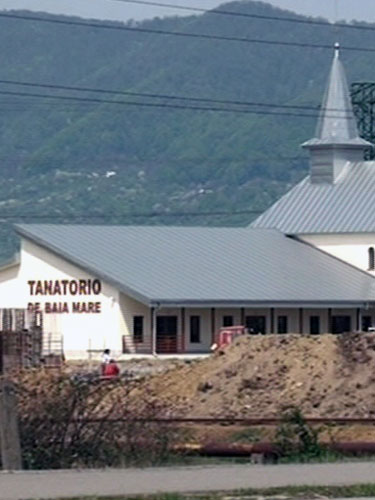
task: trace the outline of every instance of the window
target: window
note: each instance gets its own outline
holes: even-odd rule
[[[142,316],[134,316],[133,319],[133,339],[135,343],[143,343],[144,323],[144,317]]]
[[[286,316],[278,316],[277,321],[277,333],[279,334],[283,334],[288,333],[288,317]]]
[[[310,316],[310,334],[320,334],[320,317],[318,316]]]
[[[375,252],[374,247],[370,247],[368,251],[368,270],[375,270]]]
[[[233,316],[223,316],[223,327],[229,327],[233,326],[234,322],[233,321]]]
[[[370,326],[371,327],[372,325],[372,320],[371,316],[362,316],[362,328],[361,328],[363,332],[367,332]]]
[[[190,319],[190,342],[193,343],[199,343],[201,342],[200,335],[200,316],[191,316]]]
[[[333,316],[332,319],[332,333],[336,334],[346,332],[351,332],[351,317],[349,316]]]
[[[266,332],[266,317],[264,316],[247,316],[246,319],[246,329],[247,327],[249,333],[252,334],[265,334]]]

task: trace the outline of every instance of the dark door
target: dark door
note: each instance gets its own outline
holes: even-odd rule
[[[281,315],[277,317],[277,333],[280,334],[287,334],[288,332],[288,317],[284,315]]]
[[[337,334],[346,332],[350,332],[352,331],[351,326],[351,317],[349,316],[343,316],[339,315],[341,316],[333,316],[332,319],[332,333]]]
[[[161,354],[177,353],[177,316],[158,316],[157,319],[156,331],[157,335],[156,344],[157,352]]]
[[[310,334],[320,334],[320,316],[310,316]]]
[[[266,317],[264,316],[247,316],[246,319],[246,329],[247,327],[249,333],[252,334],[265,334],[266,332]]]
[[[362,331],[364,332],[368,332],[369,329],[372,325],[372,320],[371,316],[362,316]]]

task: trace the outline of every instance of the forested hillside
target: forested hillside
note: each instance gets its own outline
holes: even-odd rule
[[[177,216],[139,217],[144,213],[169,211],[173,213],[251,211],[263,210],[307,172],[307,163],[298,145],[313,135],[316,118],[303,116],[316,112],[290,109],[288,115],[266,113],[285,113],[289,109],[217,103],[217,100],[289,105],[316,106],[320,103],[333,52],[329,49],[250,43],[209,38],[204,39],[116,29],[104,29],[0,17],[0,80],[38,83],[170,96],[164,98],[31,87],[0,83],[0,235],[0,257],[8,256],[15,249],[15,239],[9,237],[11,224],[18,221],[45,222],[215,224],[237,225],[248,223],[254,216],[249,213],[233,216]],[[373,31],[341,28],[339,35],[329,26],[273,21],[256,18],[206,14],[181,18],[156,19],[138,24],[131,22],[125,27],[242,38],[332,45],[338,36],[344,47],[375,47]],[[374,53],[344,50],[342,54],[350,80],[375,80]],[[304,18],[259,2],[238,1],[223,5],[220,9],[264,16]],[[212,100],[208,102],[171,99],[174,95]],[[58,95],[61,100],[20,94]],[[47,19],[78,20],[40,14]],[[31,13],[16,11],[17,15],[31,16]],[[235,112],[217,112],[222,107]],[[207,110],[185,109],[193,106]],[[81,99],[67,101],[68,96]]]

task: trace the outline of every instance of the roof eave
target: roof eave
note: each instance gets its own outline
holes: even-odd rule
[[[363,139],[356,139],[352,141],[347,141],[343,142],[337,141],[337,142],[325,140],[315,138],[310,140],[303,143],[300,147],[307,149],[333,149],[331,150],[338,149],[362,149],[370,147],[373,147],[373,144]]]
[[[182,300],[162,299],[152,299],[149,305],[158,309],[167,308],[179,308],[181,307],[192,308],[262,308],[266,309],[273,308],[309,308],[313,309],[346,308],[362,308],[375,307],[375,299],[369,299],[335,300],[320,301],[312,300],[281,301],[276,299],[274,300],[220,300],[216,299],[208,300],[180,299]]]
[[[14,255],[9,259],[0,264],[0,271],[4,271],[11,268],[19,266],[20,262],[20,254],[18,253]]]

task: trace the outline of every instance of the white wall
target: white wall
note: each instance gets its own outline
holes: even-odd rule
[[[303,332],[310,333],[310,316],[318,316],[320,319],[320,333],[327,333],[329,329],[328,320],[328,310],[316,309],[303,309]],[[348,315],[352,314],[352,310],[349,310]],[[295,333],[299,332],[298,328]]]
[[[122,293],[120,293],[120,336],[125,338],[126,348],[128,352],[133,353],[137,350],[142,352],[149,352],[151,349],[151,311],[149,307],[141,303]],[[143,316],[144,325],[143,343],[135,346],[133,340],[133,320],[134,316]]]
[[[66,303],[70,311],[58,314],[44,314],[45,330],[63,334],[65,353],[68,358],[87,358],[89,348],[101,350],[109,347],[116,354],[121,352],[121,345],[118,294],[116,289],[102,281],[102,289],[100,294],[76,295],[65,294],[61,295],[32,295],[32,291],[28,282],[42,280],[81,280],[96,279],[96,276],[92,275],[43,248],[26,240],[23,240],[21,250],[21,265],[0,272],[0,308],[27,308],[30,303],[39,303],[40,311],[45,312],[47,303]],[[72,312],[73,304],[78,302],[83,303],[100,303],[100,312]]]
[[[348,234],[329,234],[311,235],[307,234],[303,235],[299,235],[299,238],[340,259],[351,264],[356,267],[375,275],[374,271],[370,272],[368,267],[369,265],[369,261],[368,252],[370,247],[375,247],[375,234],[371,233],[355,234],[346,233]]]
[[[288,333],[300,333],[299,318],[299,309],[279,309],[275,309],[274,318],[274,330],[276,334],[277,332],[278,320],[278,316],[287,316],[288,320]]]
[[[224,309],[216,309],[215,316],[216,329],[218,329],[223,326],[223,322],[224,316],[232,316],[233,318],[233,325],[236,326],[241,325],[241,309],[237,308],[238,309],[230,308],[226,308]]]
[[[198,309],[190,308],[185,309],[185,350],[192,353],[197,352],[201,352],[205,351],[209,352],[212,344],[212,337],[211,314],[211,309],[208,308],[204,309],[196,308]],[[190,340],[190,316],[200,316],[200,343],[192,343]],[[216,328],[219,325],[216,317]]]

